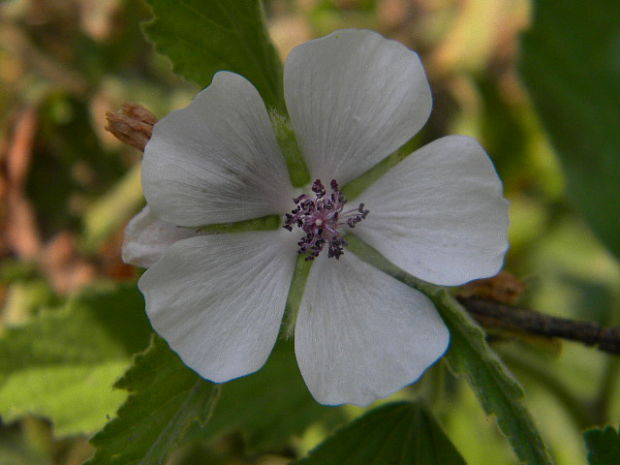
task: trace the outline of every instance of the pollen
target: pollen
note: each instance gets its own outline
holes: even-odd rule
[[[291,212],[285,215],[284,229],[292,231],[295,226],[304,231],[305,235],[298,243],[298,253],[306,255],[305,260],[310,261],[318,257],[327,244],[329,258],[333,257],[337,259],[344,253],[344,248],[347,244],[343,237],[343,227],[353,228],[360,222],[366,218],[369,212],[362,202],[356,209],[345,210],[346,199],[339,189],[338,183],[333,179],[330,184],[331,193],[327,194],[327,190],[319,179],[313,182],[311,189],[314,195],[303,194],[293,199],[296,206]]]

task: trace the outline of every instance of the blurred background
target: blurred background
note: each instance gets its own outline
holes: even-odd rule
[[[173,74],[168,60],[154,51],[141,32],[141,23],[151,18],[147,4],[134,0],[11,0],[0,4],[0,330],[26,324],[41,312],[58,307],[67,296],[98,283],[136,280],[137,270],[122,263],[119,252],[125,224],[143,205],[139,174],[140,152],[119,142],[105,130],[105,114],[130,101],[142,104],[159,117],[188,103],[198,88]],[[518,75],[520,36],[530,22],[531,3],[523,0],[270,0],[265,2],[271,36],[283,60],[295,45],[344,27],[371,28],[400,41],[420,54],[430,77],[435,106],[429,122],[415,143],[421,144],[447,134],[465,134],[478,138],[493,158],[511,204],[510,251],[506,267],[528,286],[518,304],[549,314],[595,321],[605,325],[620,324],[618,285],[620,281],[619,265],[596,239],[565,195],[566,180]],[[620,419],[618,359],[578,344],[519,335],[497,335],[495,347],[525,387],[528,406],[560,465],[586,464],[581,432],[583,428]],[[433,411],[469,465],[514,464],[517,460],[466,384],[448,378]],[[35,409],[32,415],[22,413],[0,425],[0,465],[79,464],[93,452],[86,439],[94,431],[60,431]],[[286,453],[246,454],[233,434],[192,452],[180,453],[171,461],[181,464],[221,463],[274,465],[288,463]],[[290,449],[303,454],[324,437],[326,431],[312,427],[291,441]],[[359,409],[347,409],[347,415],[358,415]]]

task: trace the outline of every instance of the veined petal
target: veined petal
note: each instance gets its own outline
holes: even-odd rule
[[[286,211],[293,195],[286,166],[281,154],[265,107],[256,89],[242,76],[229,72],[218,72],[211,85],[197,95],[187,108],[173,112],[155,124],[152,136],[145,149],[142,172],[142,179],[145,196],[151,208],[163,220],[182,226],[202,226],[208,224],[239,221]]]
[[[125,230],[122,251],[122,259],[126,263],[147,268],[154,264],[172,244],[179,240],[188,238],[199,234],[195,229],[180,227],[163,221],[155,216],[147,205],[143,210],[136,215],[128,224]]]
[[[367,189],[356,201],[364,202],[370,213],[365,221],[356,230],[357,235],[395,264],[418,278],[440,285],[458,285],[474,279],[492,276],[500,270],[507,247],[508,203],[502,196],[502,185],[488,156],[476,140],[463,136],[448,136],[427,145],[409,156]]]
[[[298,46],[291,52],[285,65],[284,76],[285,99],[296,135],[313,177],[328,181],[334,178],[343,184],[363,173],[405,143],[424,125],[431,111],[431,93],[423,67],[417,54],[396,41],[386,39],[374,32],[366,30],[343,30]]]
[[[449,333],[430,300],[424,295],[365,263],[351,253],[345,253],[338,261],[322,256],[313,264],[301,304],[295,329],[295,350],[301,372],[310,391],[318,402],[329,405],[348,403],[364,405],[395,392],[418,379],[446,350],[449,342]]]
[[[157,263],[147,270],[138,283],[140,289],[145,296],[147,313],[154,328],[189,367],[205,378],[218,383],[249,374],[259,369],[265,362],[276,340],[284,310],[296,259],[294,239],[285,230],[199,236],[176,242]]]

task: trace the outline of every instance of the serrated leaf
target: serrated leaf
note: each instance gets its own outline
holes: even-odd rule
[[[450,331],[451,343],[446,358],[449,367],[455,374],[465,376],[475,392],[486,413],[496,415],[498,425],[510,442],[516,454],[522,463],[530,465],[548,465],[553,463],[543,442],[529,414],[521,401],[523,396],[522,388],[487,344],[482,330],[471,319],[466,312],[445,290],[441,290],[432,297],[443,319]]]
[[[227,383],[222,387],[222,394],[202,437],[211,438],[238,430],[244,434],[250,449],[261,450],[280,450],[289,445],[291,436],[302,433],[307,427],[319,421],[333,424],[343,420],[340,408],[321,406],[311,396],[298,370],[293,349],[293,344],[289,341],[282,341],[276,346],[267,363],[258,373]]]
[[[341,419],[340,409],[318,405],[309,393],[298,371],[290,341],[279,343],[266,365],[258,373],[229,382],[221,386],[206,381],[185,366],[163,340],[157,337],[148,351],[136,359],[134,367],[119,381],[118,387],[131,391],[132,395],[118,412],[118,416],[93,438],[92,443],[98,448],[95,457],[88,465],[147,465],[164,463],[166,456],[183,440],[212,440],[224,434],[240,431],[245,437],[250,448],[256,450],[280,450],[290,445],[291,436],[303,432],[306,427],[319,421],[334,423]],[[213,402],[217,393],[219,401]]]
[[[400,402],[384,405],[372,410],[337,432],[311,452],[308,458],[295,462],[296,465],[377,465],[381,464],[400,465],[465,465],[464,460],[430,413],[419,404]]]
[[[166,343],[158,337],[154,337],[152,344],[147,351],[136,358],[134,365],[118,383],[117,387],[130,391],[131,395],[119,410],[116,418],[106,425],[104,429],[92,438],[91,442],[97,449],[95,455],[86,465],[149,465],[164,464],[169,453],[184,437],[190,427],[197,423],[204,424],[208,419],[219,389],[213,384],[201,378],[183,364],[176,354],[170,350]]]
[[[404,283],[423,292],[433,301],[450,331],[450,347],[445,357],[451,370],[457,375],[463,375],[471,385],[486,413],[496,415],[498,426],[508,439],[521,462],[530,465],[551,465],[553,462],[528,412],[521,402],[523,395],[522,389],[488,345],[483,332],[454,298],[443,289],[418,280],[389,262],[375,250],[353,235],[347,235],[349,248],[363,260],[376,267]]]
[[[166,0],[147,0],[153,10],[155,19],[145,27],[146,34],[155,44],[158,50],[170,58],[176,72],[203,87],[210,85],[213,75],[220,70],[227,70],[239,73],[251,81],[269,106],[282,109],[281,65],[275,49],[270,41],[264,22],[264,15],[261,2],[257,0],[184,0],[173,2]]]
[[[126,396],[122,391],[112,391],[112,386],[129,365],[133,353],[140,351],[147,345],[150,327],[143,310],[143,298],[134,286],[109,287],[87,290],[71,300],[63,309],[45,311],[27,325],[7,330],[0,340],[0,410],[5,421],[10,421],[29,413],[49,418],[55,423],[55,434],[64,435],[91,433],[100,429],[123,401]]]
[[[584,437],[588,451],[588,458],[590,465],[616,465],[620,463],[620,432],[609,426],[605,428],[601,429],[594,429],[584,432]]]
[[[611,251],[620,258],[620,223],[617,219],[617,206],[620,202],[620,185],[617,181],[620,170],[620,114],[620,46],[619,31],[620,3],[616,0],[599,0],[588,2],[577,0],[540,0],[535,2],[534,17],[531,28],[523,37],[521,71],[530,94],[557,151],[568,178],[568,193],[597,234]]]

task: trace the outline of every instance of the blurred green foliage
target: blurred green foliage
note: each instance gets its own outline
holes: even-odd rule
[[[150,325],[144,313],[140,309],[142,297],[135,287],[126,285],[119,287],[109,285],[85,291],[69,300],[63,309],[44,309],[38,317],[19,327],[7,329],[0,342],[0,408],[6,421],[11,421],[30,413],[50,418],[54,423],[56,432],[60,435],[90,434],[102,428],[108,418],[112,416],[126,397],[122,391],[109,389],[111,385],[129,367],[132,355],[146,347],[150,331]]]
[[[141,299],[133,284],[137,272],[122,263],[119,254],[123,226],[143,203],[139,183],[139,153],[115,140],[105,129],[105,114],[127,101],[139,102],[160,116],[187,103],[198,88],[175,75],[168,59],[156,53],[143,34],[141,23],[153,18],[148,3],[128,0],[21,0],[0,3],[0,217],[2,221],[0,280],[0,351],[0,463],[10,465],[79,464],[93,453],[84,436],[96,432],[128,394],[111,387],[129,364],[132,355],[145,347],[148,332]],[[587,3],[536,1],[535,27],[526,36],[523,56],[519,36],[529,27],[532,4],[525,0],[268,0],[265,5],[270,34],[282,59],[294,45],[342,27],[370,27],[419,52],[430,76],[435,106],[427,127],[410,144],[411,149],[450,132],[477,136],[493,158],[511,203],[511,248],[506,267],[529,285],[519,304],[554,315],[620,325],[620,270],[609,249],[617,253],[618,105],[618,6],[613,0]],[[365,413],[360,408],[327,408],[312,403],[286,347],[278,349],[263,372],[224,386],[206,430],[188,418],[187,442],[168,458],[169,464],[284,464],[299,458],[330,435],[340,423]],[[577,344],[502,333],[494,335],[494,346],[528,392],[524,400],[558,465],[586,465],[587,455],[580,430],[620,419],[618,359]],[[401,399],[427,401],[445,434],[468,463],[478,465],[516,464],[517,460],[493,421],[489,421],[468,384],[453,377],[442,362],[425,375],[424,380],[398,394]],[[177,44],[164,44],[159,36],[184,11],[152,0],[170,22],[151,23],[146,29],[163,53]],[[279,106],[279,70],[263,77],[261,66],[249,72],[268,102]],[[232,49],[203,76],[179,70],[183,75],[205,86],[218,66],[247,66],[246,54]],[[254,19],[243,16],[232,20],[207,9],[198,12],[233,35]],[[213,38],[212,30],[186,30],[203,53],[219,47]],[[270,48],[257,52],[263,64],[276,62]],[[161,381],[171,389],[189,374],[180,367],[180,377]],[[427,431],[435,431],[434,420],[416,410]],[[63,374],[64,362],[79,363],[79,369]],[[521,61],[528,89],[522,85],[516,63]],[[123,386],[135,391],[137,385],[126,376]],[[399,413],[418,407],[390,407]],[[375,411],[347,428],[363,424]],[[209,403],[211,386],[200,402]],[[187,50],[188,61],[201,56]]]
[[[533,26],[523,38],[522,68],[525,81],[543,121],[557,150],[568,177],[568,193],[598,235],[612,252],[620,258],[620,223],[610,206],[620,204],[620,184],[612,173],[620,173],[620,114],[617,107],[620,102],[620,34],[618,26],[620,15],[620,3],[613,0],[597,0],[587,5],[575,0],[560,2],[541,0],[536,3]]]

